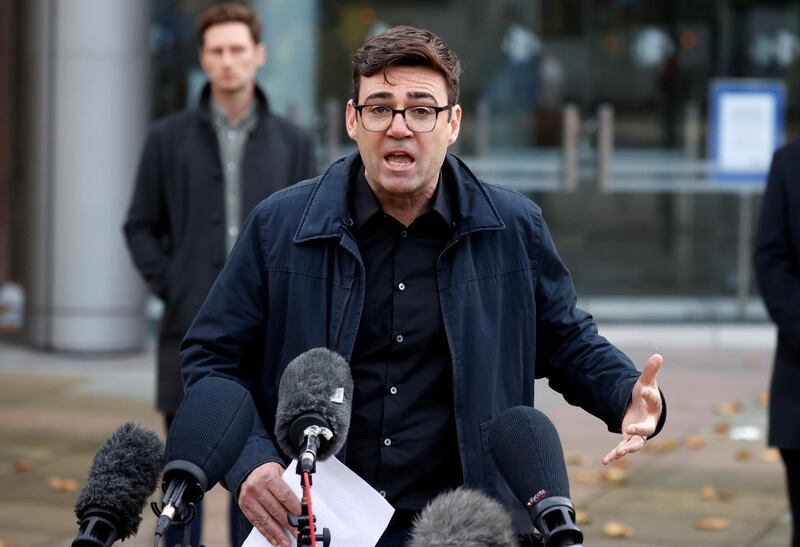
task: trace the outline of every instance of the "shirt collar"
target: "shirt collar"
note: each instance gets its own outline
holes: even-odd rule
[[[365,177],[365,170],[362,165],[351,188],[353,188],[352,206],[354,210],[353,214],[356,230],[360,229],[376,214],[382,211]],[[453,224],[452,205],[450,189],[442,170],[432,198],[430,210],[436,212],[451,230]]]
[[[244,115],[236,125],[231,125],[226,114],[219,104],[212,97],[210,102],[211,106],[212,119],[215,126],[222,129],[239,129],[248,130],[255,126],[257,119],[256,100],[251,101]]]

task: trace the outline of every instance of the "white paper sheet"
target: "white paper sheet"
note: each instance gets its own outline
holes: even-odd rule
[[[322,528],[329,528],[331,535],[331,547],[374,547],[388,525],[394,510],[388,502],[362,479],[334,457],[323,462],[318,462],[316,471],[312,476],[311,498],[313,511],[316,517],[316,528],[320,534]],[[296,459],[286,470],[283,477],[297,496],[301,496],[300,476],[296,472]],[[242,547],[274,547],[254,527]],[[292,547],[297,543],[292,538]]]

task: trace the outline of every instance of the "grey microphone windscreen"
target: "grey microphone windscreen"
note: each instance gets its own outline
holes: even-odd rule
[[[412,540],[408,547],[514,547],[518,545],[517,538],[513,529],[511,516],[500,503],[476,490],[462,487],[452,491],[439,495],[428,504],[414,521],[412,532]]]
[[[320,446],[316,459],[321,461],[336,454],[344,444],[349,430],[353,393],[353,383],[349,365],[341,355],[325,348],[314,348],[299,355],[288,364],[280,380],[275,429],[277,443],[286,455],[297,459],[301,451],[300,444],[297,439],[293,439],[290,431],[294,422],[302,416],[314,413],[319,414],[333,433],[333,438]]]
[[[164,464],[164,445],[155,433],[129,422],[122,425],[108,438],[96,454],[90,468],[86,483],[79,495],[74,510],[80,522],[93,510],[102,509],[113,516],[121,540],[136,534],[141,520],[141,513],[148,498],[157,487]]]

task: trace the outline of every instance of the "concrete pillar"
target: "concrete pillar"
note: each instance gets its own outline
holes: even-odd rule
[[[35,346],[51,350],[77,352],[127,351],[140,348],[144,339],[143,305],[145,290],[129,259],[121,229],[141,148],[149,122],[148,47],[149,3],[126,0],[33,0],[27,4],[28,99],[28,137],[25,175],[30,192],[26,214],[28,234],[26,340]]]
[[[17,7],[13,1],[0,2],[0,287],[12,278],[12,251],[11,232],[13,224],[12,217],[12,179],[14,175],[14,156],[12,152],[12,143],[14,127],[14,102],[15,42],[16,34],[14,25]]]

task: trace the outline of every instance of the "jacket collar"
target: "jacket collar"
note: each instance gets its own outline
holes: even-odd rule
[[[256,128],[262,126],[270,113],[269,101],[266,95],[257,83],[254,88],[255,97],[257,112],[257,123]],[[209,124],[213,124],[211,108],[211,84],[207,82],[204,86],[201,92],[198,105],[199,116],[205,122]]]
[[[354,225],[349,210],[348,189],[362,165],[360,154],[356,152],[333,163],[318,180],[314,185],[304,211],[294,238],[295,244],[320,238],[339,238],[345,228]],[[455,199],[454,210],[455,232],[458,238],[476,231],[505,229],[505,225],[486,190],[477,178],[462,161],[449,153],[445,159],[443,169],[447,169],[453,182]]]

